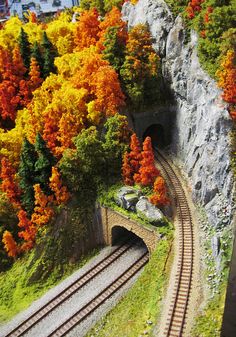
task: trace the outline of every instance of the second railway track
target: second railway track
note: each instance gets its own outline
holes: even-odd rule
[[[168,316],[165,322],[164,331],[161,331],[161,337],[180,337],[184,336],[186,325],[186,320],[188,311],[189,299],[190,301],[193,274],[194,260],[194,248],[193,225],[191,212],[186,195],[178,176],[170,163],[159,151],[155,151],[155,155],[165,177],[168,180],[174,194],[176,205],[178,224],[178,255],[177,270],[175,276],[173,292],[171,296],[171,303],[168,309]]]
[[[79,277],[71,284],[65,288],[54,297],[23,321],[17,326],[8,333],[3,335],[6,337],[18,337],[23,336],[37,324],[45,318],[48,314],[52,312],[61,305],[67,300],[74,294],[88,283],[95,277],[120,258],[124,254],[135,245],[136,241],[134,240],[129,240],[129,241],[119,246],[112,252],[92,267],[89,270]]]

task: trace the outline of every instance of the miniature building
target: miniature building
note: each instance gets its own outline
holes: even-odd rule
[[[37,17],[43,14],[45,15],[53,13],[55,13],[59,10],[61,10],[65,8],[69,8],[75,6],[77,6],[79,1],[75,0],[0,0],[0,16],[2,12],[2,18],[12,15],[17,15],[21,18],[23,17],[24,13],[28,11],[29,10],[36,13]]]

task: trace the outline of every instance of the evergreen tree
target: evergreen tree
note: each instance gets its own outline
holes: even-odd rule
[[[31,58],[35,58],[36,59],[38,64],[40,68],[40,73],[42,78],[43,72],[43,63],[44,63],[42,55],[39,44],[36,42],[35,42],[32,48],[31,57]]]
[[[41,135],[38,133],[36,137],[35,148],[37,152],[38,156],[38,158],[35,164],[35,174],[37,183],[39,183],[41,188],[46,195],[50,195],[51,194],[51,190],[49,186],[49,178],[51,177],[52,173],[52,166],[56,165],[56,160]]]
[[[20,32],[19,39],[19,43],[20,51],[24,64],[24,66],[28,69],[29,69],[30,63],[30,59],[31,53],[30,44],[28,40],[28,36],[26,32],[25,32],[22,27]]]
[[[51,72],[54,73],[56,72],[56,68],[54,64],[54,60],[57,55],[57,53],[55,49],[50,41],[47,36],[46,32],[44,32],[43,35],[42,46],[44,50],[43,57],[43,77],[46,78]]]
[[[35,177],[35,165],[37,158],[37,154],[33,145],[26,139],[23,142],[20,158],[20,162],[19,169],[18,173],[20,178],[20,182],[19,184],[22,190],[21,201],[24,208],[27,212],[29,216],[33,213],[34,207],[34,200],[35,202],[34,194],[34,190],[33,186],[36,182]]]

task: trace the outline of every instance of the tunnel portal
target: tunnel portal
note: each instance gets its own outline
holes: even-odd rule
[[[145,243],[141,238],[131,231],[123,227],[119,226],[114,226],[113,228],[112,226],[112,231],[111,236],[112,234],[112,238],[111,242],[112,246],[120,243],[133,240],[138,245],[147,247]]]
[[[143,141],[147,136],[151,137],[152,143],[152,145],[158,148],[163,148],[166,144],[165,134],[163,126],[159,124],[152,124],[147,128],[143,134]]]

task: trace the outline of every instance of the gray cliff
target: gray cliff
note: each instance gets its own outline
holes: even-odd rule
[[[229,136],[232,126],[231,120],[227,111],[226,106],[221,99],[221,93],[216,84],[201,68],[196,52],[197,38],[196,32],[192,32],[188,44],[184,44],[185,33],[181,17],[174,18],[165,2],[161,0],[141,0],[134,6],[125,2],[122,12],[123,17],[128,23],[129,28],[139,23],[147,23],[149,27],[154,40],[154,47],[157,53],[163,58],[162,67],[163,78],[166,84],[170,88],[174,98],[175,118],[172,134],[172,141],[171,150],[183,164],[183,168],[191,180],[192,184],[192,193],[194,201],[201,203],[205,209],[210,223],[216,227],[224,226],[231,221],[233,214],[233,176],[230,170],[230,155]]]

